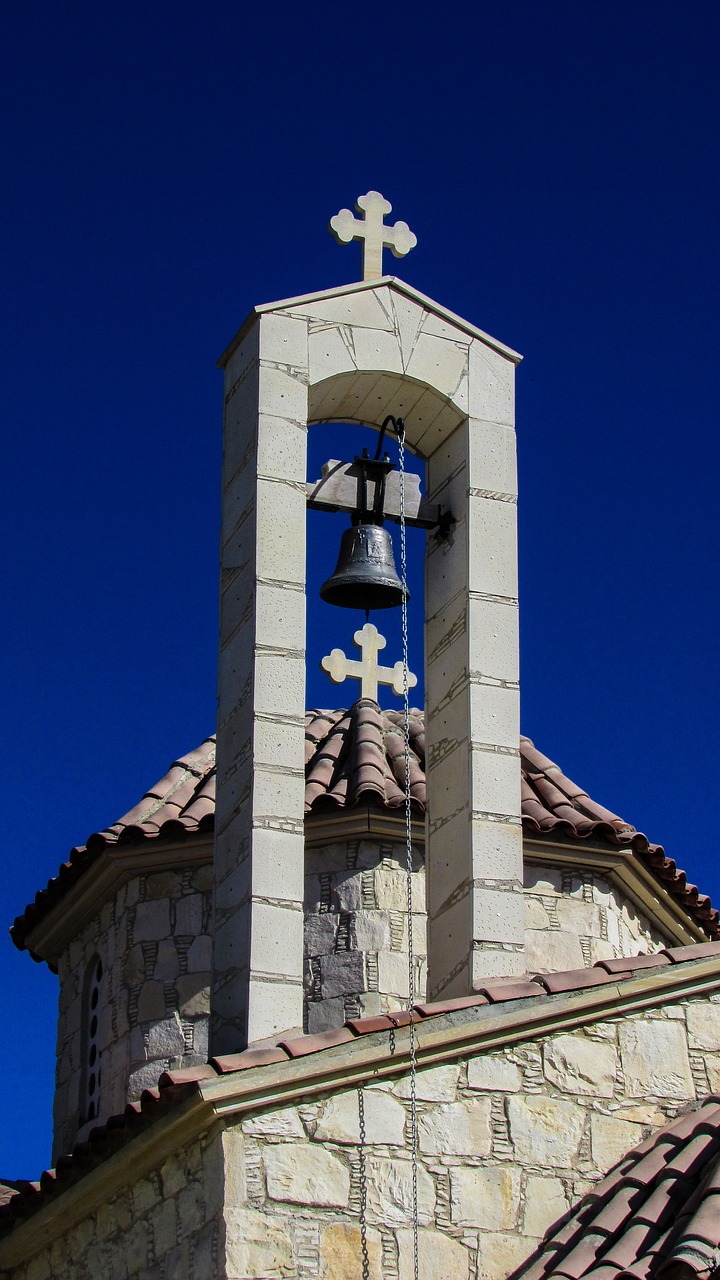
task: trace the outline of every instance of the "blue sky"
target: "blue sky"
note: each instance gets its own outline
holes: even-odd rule
[[[106,5],[7,0],[0,8],[0,123],[3,187],[0,209],[3,625],[2,697],[7,762],[2,849],[7,923],[56,869],[71,847],[122,814],[177,756],[198,744],[215,723],[221,378],[214,363],[253,305],[358,279],[359,249],[336,245],[325,230],[329,217],[371,187],[382,191],[419,237],[413,254],[387,265],[402,278],[524,354],[517,378],[523,731],[596,797],[658,841],[719,901],[715,827],[718,589],[718,44],[720,9],[708,0],[681,7],[663,0],[379,6],[258,6],[161,0]],[[14,1107],[0,1140],[0,1176],[37,1176],[49,1158],[56,980],[0,939],[4,1002],[3,1070],[12,1080]],[[309,660],[308,702],[336,703],[338,693],[316,673],[317,652]],[[334,568],[336,537],[312,528],[312,551]],[[349,649],[352,623],[338,610],[330,642]],[[423,666],[417,633],[410,665]]]

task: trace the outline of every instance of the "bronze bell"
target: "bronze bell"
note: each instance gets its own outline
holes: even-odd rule
[[[371,523],[358,523],[343,532],[335,573],[321,586],[320,595],[325,602],[341,607],[361,609],[367,612],[399,606],[403,599],[403,586],[396,571],[390,534],[384,527]],[[405,589],[405,598],[409,600],[409,592]]]

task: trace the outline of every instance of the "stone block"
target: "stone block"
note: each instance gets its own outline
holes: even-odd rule
[[[348,1167],[339,1158],[323,1148],[295,1143],[290,1145],[274,1145],[266,1147],[263,1153],[268,1195],[271,1199],[309,1205],[336,1207],[346,1207],[349,1199],[350,1179]]]
[[[558,895],[562,893],[562,872],[559,868],[534,864],[526,861],[524,869],[523,887],[529,892],[544,895]]]
[[[418,1246],[419,1280],[467,1280],[470,1270],[470,1255],[468,1249],[459,1241],[431,1228],[421,1228],[418,1234]],[[412,1231],[405,1229],[397,1232],[399,1263],[399,1280],[414,1280],[414,1240]]]
[[[378,954],[378,988],[380,992],[395,996],[400,999],[406,999],[409,990],[408,958],[406,953],[400,953],[386,951]]]
[[[473,896],[473,938],[487,942],[514,943],[522,944],[525,930],[524,923],[524,905],[522,895],[517,892],[485,889],[475,884]]]
[[[352,912],[359,911],[362,906],[362,876],[360,872],[354,871],[344,871],[333,876],[332,893],[332,903],[334,911],[345,912]]]
[[[525,1207],[523,1228],[526,1235],[540,1237],[567,1212],[568,1204],[563,1185],[559,1179],[547,1176],[529,1176],[526,1184]]]
[[[452,1102],[456,1094],[459,1075],[459,1065],[452,1063],[446,1065],[418,1070],[416,1078],[416,1097],[418,1101],[439,1102]],[[404,1076],[393,1086],[393,1092],[400,1098],[411,1099],[410,1076]]]
[[[389,918],[387,913],[378,910],[356,911],[351,921],[351,935],[355,948],[360,951],[379,952],[390,948],[391,940]]]
[[[539,930],[527,929],[525,935],[526,961],[529,972],[554,972],[585,967],[585,963],[578,935],[558,930]]]
[[[150,941],[158,941],[170,935],[170,922],[169,901],[160,899],[153,901],[141,902],[137,904],[133,932],[133,938],[135,942]]]
[[[254,905],[251,951],[251,964],[254,971],[273,975],[300,978],[302,973],[303,917],[300,911],[256,901]]]
[[[689,1064],[685,1029],[680,1023],[653,1018],[640,1021],[628,1022],[620,1026],[619,1035],[621,1058],[627,1094],[643,1098],[650,1096],[685,1099],[695,1099],[695,1090]]]
[[[146,878],[145,885],[145,895],[148,900],[163,898],[174,898],[179,897],[182,891],[182,884],[180,876],[174,871],[163,871],[149,874]]]
[[[404,1107],[388,1093],[371,1089],[364,1089],[364,1102],[366,1143],[372,1145],[378,1144],[403,1147],[406,1115]],[[323,1105],[313,1136],[316,1141],[356,1145],[360,1142],[359,1119],[359,1102],[357,1090],[336,1095]]]
[[[203,1189],[199,1182],[191,1182],[181,1189],[177,1198],[179,1220],[182,1224],[183,1234],[190,1235],[198,1231],[205,1221],[205,1207]]]
[[[173,939],[164,939],[159,943],[157,956],[153,972],[155,979],[162,982],[172,981],[179,975],[180,969],[179,957]]]
[[[476,339],[471,345],[469,351],[469,410],[473,419],[479,419],[479,424],[494,423],[505,424],[505,429],[514,425],[514,390],[515,366],[509,360]],[[488,460],[492,476],[492,450],[486,446],[482,450],[483,465]],[[514,454],[514,432],[508,431],[513,443]],[[487,435],[484,431],[481,439],[483,444]],[[482,448],[479,441],[477,447]]]
[[[468,1063],[468,1086],[473,1089],[490,1092],[498,1091],[511,1092],[519,1092],[522,1088],[522,1074],[518,1067],[502,1056],[496,1055],[490,1055],[486,1057],[470,1059]]]
[[[165,1014],[165,998],[163,984],[157,981],[148,981],[143,984],[138,1000],[138,1023],[149,1022],[164,1018]]]
[[[367,1157],[367,1221],[386,1227],[406,1226],[412,1224],[413,1193],[412,1182],[412,1166],[411,1161],[380,1157]],[[417,1190],[418,1196],[418,1221],[425,1226],[434,1219],[435,1195],[433,1180],[421,1164],[418,1168]]]
[[[468,506],[469,558],[470,562],[469,585],[470,591],[517,600],[518,590],[517,557],[517,509],[513,503],[491,500],[479,497],[470,497]]]
[[[547,1041],[543,1051],[545,1076],[565,1092],[596,1097],[613,1097],[617,1068],[617,1051],[611,1044],[595,1042],[583,1036],[568,1034],[555,1037]]]
[[[686,1013],[688,1034],[690,1047],[705,1050],[720,1051],[720,1005],[707,1001],[688,1003]]]
[[[275,1215],[265,1214],[248,1207],[239,1208],[231,1207],[226,1210],[226,1267],[228,1277],[289,1277],[296,1273],[295,1261],[289,1232],[285,1223]]]
[[[202,894],[190,894],[179,899],[175,904],[175,936],[196,936],[202,933],[204,900]]]
[[[599,938],[601,933],[600,908],[594,904],[581,899],[561,898],[557,903],[557,916],[562,930],[582,936],[593,936]]]
[[[305,1138],[305,1132],[296,1108],[290,1106],[254,1115],[247,1116],[242,1123],[243,1132],[247,1135],[264,1137],[268,1136],[282,1138]]]
[[[470,702],[472,723],[478,727],[476,736],[485,744],[500,746],[517,751],[520,731],[519,714],[519,691],[515,688],[501,687],[482,683],[475,679],[470,683]]]
[[[336,1029],[343,1026],[345,1019],[344,997],[334,998],[307,1002],[307,1017],[308,1033],[312,1034],[327,1030]]]
[[[451,1169],[450,1178],[451,1220],[457,1225],[467,1227],[478,1227],[484,1230],[497,1231],[509,1230],[515,1225],[520,1186],[520,1170],[511,1164]]]
[[[188,950],[187,956],[188,968],[189,972],[210,971],[212,964],[212,942],[210,936],[202,935],[193,940]]]
[[[162,1058],[172,1058],[182,1056],[185,1045],[183,1032],[176,1014],[174,1017],[164,1019],[149,1026],[147,1051],[149,1059]]]
[[[403,365],[399,341],[396,335],[381,329],[375,330],[363,327],[353,328],[353,342],[358,369],[381,369],[387,372],[402,373]]]
[[[364,954],[355,952],[338,952],[320,957],[321,989],[323,999],[362,992],[366,989]]]
[[[362,1249],[360,1228],[353,1223],[335,1222],[322,1228],[320,1239],[320,1277],[324,1280],[357,1280],[359,1261],[362,1257]],[[368,1280],[383,1280],[382,1240],[379,1231],[370,1227],[367,1231],[367,1244],[369,1263]]]
[[[314,957],[326,954],[334,951],[339,917],[336,913],[327,912],[320,914],[308,914],[305,919],[304,926],[304,949],[306,956]]]
[[[245,1138],[240,1125],[236,1124],[222,1132],[222,1149],[224,1181],[222,1188],[225,1204],[226,1217],[228,1209],[240,1208],[245,1204],[247,1196],[245,1152]]]
[[[420,1117],[418,1124],[418,1138],[420,1150],[426,1154],[434,1156],[481,1156],[490,1154],[492,1137],[490,1123],[491,1099],[481,1097],[452,1103],[440,1104]]]
[[[590,1119],[591,1147],[593,1160],[599,1170],[606,1172],[611,1168],[643,1138],[643,1128],[638,1124],[599,1113],[592,1113]]]
[[[546,930],[550,928],[550,918],[546,909],[542,902],[536,898],[525,896],[525,924],[527,929],[542,930]]]
[[[177,979],[176,985],[179,1012],[186,1017],[209,1015],[210,997],[210,973],[185,974]]]
[[[559,1169],[574,1169],[585,1120],[585,1110],[574,1102],[541,1096],[514,1096],[507,1099],[507,1109],[511,1138],[517,1159],[523,1164]]]
[[[514,1234],[482,1232],[478,1238],[477,1269],[478,1280],[498,1280],[511,1274],[527,1259],[536,1246],[536,1240]]]

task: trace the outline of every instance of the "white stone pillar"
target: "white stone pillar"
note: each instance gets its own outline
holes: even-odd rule
[[[522,879],[522,837],[520,800],[516,480],[514,414],[514,363],[475,339],[469,350],[469,416],[428,458],[428,498],[451,509],[457,521],[448,543],[429,542],[426,578],[426,693],[428,804],[427,871],[428,893],[428,996],[463,995],[481,985],[485,976],[525,972]]]
[[[307,323],[271,313],[252,317],[248,330],[226,359],[221,554],[220,645],[218,688],[217,788],[211,1052],[228,1053],[303,1023],[302,958],[304,847],[305,574],[307,387]]]

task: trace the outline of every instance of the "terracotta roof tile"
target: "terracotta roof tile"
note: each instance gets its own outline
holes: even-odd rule
[[[305,717],[305,813],[336,807],[350,807],[369,800],[385,809],[402,809],[405,802],[405,759],[402,712],[382,709],[370,699],[361,699],[349,710],[310,710]],[[215,738],[209,737],[195,750],[180,758],[128,813],[104,831],[91,835],[85,845],[73,849],[57,874],[16,920],[11,931],[17,946],[25,948],[28,933],[70,888],[100,854],[113,844],[178,840],[212,830],[215,810]],[[655,846],[622,819],[596,803],[528,740],[521,736],[522,814],[525,832],[551,838],[594,839],[631,847],[710,936],[720,938],[720,915],[659,846]],[[410,717],[410,796],[414,812],[423,813],[426,805],[424,712],[413,708]]]
[[[656,1249],[658,1264],[664,1271],[670,1258],[687,1259],[714,1247],[720,1257],[720,1218],[715,1207],[720,1196],[720,1098],[710,1098],[707,1103],[640,1143],[555,1227],[526,1268],[515,1275],[523,1280],[565,1276],[570,1280],[605,1276],[606,1259],[615,1259],[615,1270],[641,1277],[655,1268],[633,1253],[645,1239],[644,1247]],[[76,1144],[71,1154],[60,1158],[55,1169],[45,1171],[38,1182],[0,1183],[0,1233],[9,1230],[113,1153],[115,1149],[214,1077],[285,1062],[316,1053],[326,1053],[372,1033],[386,1034],[411,1022],[444,1016],[475,1006],[483,1009],[529,995],[553,1002],[557,997],[537,983],[503,982],[500,978],[488,980],[481,995],[429,1005],[423,1003],[385,1015],[350,1020],[339,1030],[281,1040],[277,1045],[248,1049],[240,1053],[213,1058],[207,1064],[161,1073],[157,1089],[144,1090],[139,1103],[129,1103],[123,1112],[94,1127],[86,1141]],[[596,967],[565,973],[563,991],[595,987],[598,971],[610,982],[610,976]],[[657,1246],[657,1236],[669,1215],[676,1224],[667,1246]],[[718,947],[708,943],[689,963],[718,953]],[[617,1252],[614,1245],[618,1239],[631,1241]],[[663,958],[658,954],[658,972],[663,968]],[[655,1244],[649,1244],[648,1224]],[[713,1211],[703,1208],[706,1200]]]

